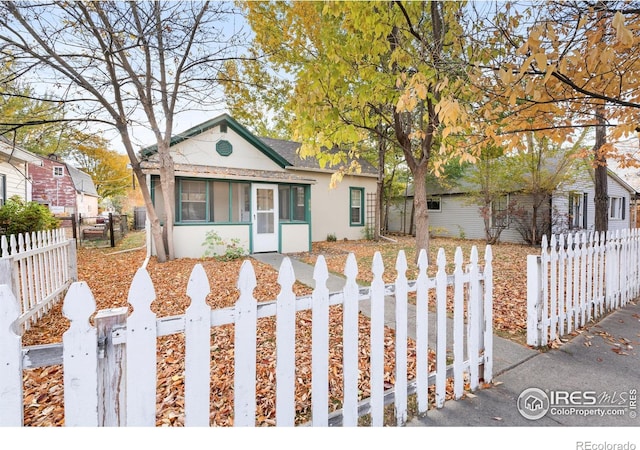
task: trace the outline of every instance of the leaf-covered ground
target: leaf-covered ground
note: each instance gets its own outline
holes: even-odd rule
[[[499,244],[491,246],[493,257],[492,261],[494,285],[493,290],[494,330],[499,334],[521,343],[526,342],[526,294],[527,254],[539,254],[539,250],[531,246],[511,244]],[[383,259],[385,269],[383,277],[386,283],[393,283],[397,274],[395,267],[399,250],[404,250],[408,263],[407,278],[414,281],[418,274],[416,260],[415,239],[409,236],[392,236],[393,242],[382,240],[378,242],[366,241],[317,242],[313,244],[312,252],[298,255],[300,259],[313,264],[321,253],[324,257],[331,272],[342,274],[348,253],[354,253],[358,262],[358,281],[364,284],[369,284],[373,277],[371,266],[375,252],[379,251]],[[437,270],[436,261],[439,248],[444,250],[447,262],[446,270],[450,275],[454,269],[454,257],[457,247],[461,248],[465,264],[469,263],[472,247],[476,246],[480,266],[484,266],[486,242],[480,241],[446,238],[432,238],[430,247],[428,275],[433,276]]]
[[[158,264],[152,257],[147,268],[155,286],[157,299],[150,307],[159,317],[184,313],[189,303],[186,288],[191,271],[196,263],[203,264],[213,290],[207,301],[212,308],[232,307],[239,294],[235,287],[242,260],[223,262],[212,259],[184,259]],[[494,325],[497,331],[503,332],[517,340],[522,338],[526,323],[526,254],[533,252],[530,246],[494,245]],[[78,253],[79,279],[87,282],[93,293],[98,310],[126,306],[129,287],[135,273],[145,259],[145,249],[117,253],[110,249],[93,249],[79,248]],[[395,259],[400,248],[405,250],[410,266],[407,278],[415,279],[413,238],[397,237],[397,243],[385,242],[355,241],[314,244],[312,252],[296,256],[313,263],[319,253],[324,255],[331,271],[342,273],[348,252],[354,252],[358,261],[360,283],[368,283],[372,276],[370,268],[374,252],[379,249],[385,262],[385,280],[392,283],[395,273]],[[157,426],[180,426],[184,424],[184,339],[180,334],[158,338]],[[25,426],[62,426],[64,421],[62,366],[26,370],[24,378],[25,400]],[[228,426],[233,424],[233,325],[213,328],[211,342],[211,426]],[[257,425],[275,425],[275,320],[259,319],[257,350]],[[311,392],[311,312],[298,312],[296,320],[296,402],[297,424],[310,420]],[[330,408],[339,409],[342,396],[341,351],[342,316],[340,306],[331,308],[330,327]],[[23,335],[23,346],[61,342],[62,333],[68,328],[68,322],[62,315],[60,302],[34,327]],[[281,289],[277,283],[277,272],[269,266],[252,260],[258,281],[254,295],[258,301],[274,300]],[[368,346],[369,320],[361,315],[359,324],[360,346],[359,365],[360,369],[359,398],[369,397],[369,350]],[[439,247],[446,249],[447,261],[453,262],[455,247],[461,246],[468,261],[471,245],[477,244],[481,260],[484,256],[484,244],[477,242],[433,239],[432,262]],[[389,388],[394,384],[394,330],[386,331],[385,382]],[[415,377],[415,344],[409,341],[409,377]],[[296,284],[293,289],[297,295],[311,294],[311,289],[301,284]],[[434,355],[430,354],[431,371]]]

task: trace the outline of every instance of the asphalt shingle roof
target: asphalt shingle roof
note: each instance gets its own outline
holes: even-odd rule
[[[301,146],[299,142],[263,137],[258,138],[264,143],[289,162],[294,168],[319,170],[323,169],[316,158],[311,157],[303,158],[298,154],[298,150]],[[357,159],[357,160],[361,167],[362,173],[374,175],[377,174],[377,169],[367,161],[362,159]],[[326,152],[331,150],[323,149]]]

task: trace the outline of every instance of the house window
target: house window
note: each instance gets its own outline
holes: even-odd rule
[[[182,179],[177,182],[179,186],[178,207],[180,213],[179,222],[232,223],[250,223],[250,183],[207,180],[192,180]]]
[[[431,197],[427,199],[427,207],[428,211],[441,211],[441,197]]]
[[[305,187],[303,186],[287,185],[279,185],[279,221],[306,221],[306,202]]]
[[[304,221],[306,217],[306,203],[305,190],[303,186],[292,186],[293,208],[293,220],[300,221]]]
[[[497,198],[491,202],[491,226],[494,228],[507,228],[509,223],[508,207],[509,205],[509,195],[507,194]]]
[[[610,197],[609,202],[609,218],[616,220],[623,220],[625,217],[625,197]]]
[[[54,166],[53,169],[53,176],[56,177],[63,177],[64,175],[64,167],[62,166]]]
[[[574,192],[569,194],[569,229],[587,228],[586,220],[586,216],[585,214],[586,210],[587,194],[579,193]]]
[[[230,183],[231,195],[230,194],[232,215],[231,220],[233,222],[250,222],[250,197],[251,191],[249,183]]]
[[[364,188],[360,188],[350,187],[350,226],[364,226],[364,209],[363,204],[364,192]]]
[[[2,205],[3,207],[6,202],[6,175],[2,174],[0,174],[0,208]]]
[[[181,216],[181,220],[187,222],[206,221],[207,205],[206,201],[207,193],[207,186],[205,181],[187,180],[182,180],[180,184],[180,198],[181,204],[180,208]]]

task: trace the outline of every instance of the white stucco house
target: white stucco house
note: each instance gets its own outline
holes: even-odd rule
[[[539,235],[581,230],[595,230],[595,190],[594,171],[587,165],[582,163],[570,181],[559,184],[540,209],[539,214]],[[473,201],[469,194],[476,188],[465,181],[446,187],[433,183],[428,185],[428,194],[429,226],[433,236],[438,235],[471,239],[486,239],[484,220],[479,204]],[[608,170],[607,186],[609,199],[608,218],[609,231],[632,228],[636,226],[636,205],[638,194],[634,188],[611,170]],[[490,214],[491,226],[503,227],[500,237],[500,242],[527,243],[522,226],[518,221],[515,213],[503,213],[511,208],[525,214],[531,210],[532,201],[531,197],[516,191],[504,195],[500,200],[492,204]],[[390,204],[387,222],[387,228],[389,232],[411,233],[413,198],[410,190],[406,196],[394,199]]]
[[[32,200],[32,185],[30,179],[29,163],[36,164],[40,164],[40,158],[37,156],[19,147],[15,146],[8,140],[0,135],[0,207],[10,198],[14,196],[18,196],[28,202]]]
[[[289,253],[310,251],[312,242],[326,240],[330,234],[338,239],[363,239],[367,216],[367,196],[375,195],[377,170],[365,161],[361,161],[361,173],[346,176],[334,188],[330,187],[331,177],[335,170],[321,167],[316,159],[300,158],[297,151],[301,144],[295,142],[257,137],[227,114],[223,114],[174,136],[171,141],[171,152],[174,159],[176,179],[176,214],[174,230],[176,257],[201,257],[205,249],[203,243],[209,231],[214,231],[225,241],[238,240],[241,246],[250,253],[271,252]],[[140,151],[141,165],[147,176],[155,208],[160,218],[164,221],[164,210],[160,186],[156,146],[151,146]]]

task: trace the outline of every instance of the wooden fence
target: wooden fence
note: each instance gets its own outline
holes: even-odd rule
[[[462,396],[467,383],[471,390],[478,389],[481,378],[488,383],[492,378],[492,283],[491,248],[487,247],[483,269],[478,263],[478,253],[474,246],[468,266],[463,266],[462,251],[458,248],[455,257],[455,272],[447,276],[444,250],[438,252],[436,276],[427,276],[426,254],[422,252],[419,259],[419,276],[415,282],[406,279],[407,264],[404,252],[398,253],[396,282],[385,285],[382,277],[384,270],[380,253],[376,254],[372,266],[374,279],[369,288],[356,285],[357,266],[354,255],[349,255],[345,269],[346,283],[342,292],[329,293],[326,286],[328,271],[324,258],[320,255],[314,269],[315,288],[312,295],[296,298],[292,288],[295,276],[290,260],[285,257],[279,272],[280,293],[275,301],[258,303],[252,294],[257,280],[249,259],[243,263],[238,280],[239,298],[234,307],[211,310],[205,300],[210,291],[209,282],[202,266],[196,263],[186,289],[191,302],[184,315],[159,318],[149,309],[156,292],[145,268],[139,269],[132,282],[127,298],[134,311],[129,315],[127,307],[97,312],[94,328],[89,321],[95,310],[95,301],[85,281],[74,283],[68,291],[63,306],[63,313],[70,321],[70,327],[64,334],[62,344],[23,348],[11,324],[19,314],[7,286],[0,286],[0,425],[19,426],[23,424],[23,369],[63,363],[65,426],[156,426],[157,337],[178,333],[185,335],[185,365],[184,422],[186,426],[209,426],[212,407],[210,403],[212,351],[210,341],[216,327],[234,323],[234,426],[254,426],[256,422],[256,369],[257,319],[275,316],[276,329],[275,402],[276,426],[294,426],[296,410],[295,388],[296,378],[296,326],[310,326],[312,339],[312,418],[310,426],[331,426],[335,415],[329,411],[329,314],[331,306],[342,305],[343,360],[338,370],[342,371],[344,387],[339,423],[345,426],[356,426],[361,415],[369,414],[371,426],[383,426],[384,404],[394,401],[397,425],[407,422],[407,397],[415,392],[419,413],[425,413],[428,408],[428,386],[435,383],[435,405],[439,408],[445,404],[447,370],[453,375],[453,392],[456,399]],[[385,340],[385,299],[395,296],[395,387],[385,390],[384,374]],[[416,293],[416,380],[409,380],[407,375],[408,303],[411,292]],[[370,344],[370,399],[358,400],[359,344],[365,338]],[[428,368],[429,296],[435,297],[437,308],[436,371],[430,373]],[[359,336],[359,301],[371,300],[370,336]],[[453,353],[447,354],[447,297],[453,301]],[[296,324],[296,312],[311,309],[311,325]],[[447,366],[447,359],[452,357],[454,364]]]
[[[580,327],[610,311],[619,308],[640,295],[640,229],[632,229],[605,233],[581,233],[553,236],[550,242],[543,236],[541,255],[528,255],[527,294],[528,301],[527,322],[527,344],[534,346],[542,346]]]
[[[36,322],[45,312],[49,310],[53,303],[61,299],[72,282],[77,280],[77,265],[75,240],[67,239],[63,229],[54,230],[6,236],[0,237],[0,284],[5,284],[9,286],[19,306],[20,316],[17,324],[23,329],[28,329],[30,325]]]

